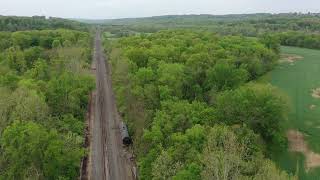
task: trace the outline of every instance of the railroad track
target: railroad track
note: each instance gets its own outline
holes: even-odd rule
[[[94,58],[96,78],[96,85],[95,114],[92,124],[91,133],[92,137],[91,156],[91,171],[89,179],[96,180],[129,180],[133,179],[132,169],[135,169],[128,158],[128,152],[123,148],[120,133],[120,129],[114,127],[119,127],[120,122],[115,103],[115,99],[112,90],[112,86],[110,68],[106,62],[107,58],[105,56],[102,48],[101,35],[100,29],[98,30],[95,37],[95,45]]]

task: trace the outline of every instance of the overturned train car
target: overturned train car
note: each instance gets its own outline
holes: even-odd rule
[[[123,145],[126,145],[127,146],[131,144],[132,142],[132,140],[129,135],[128,129],[125,123],[123,122],[121,122],[120,125],[121,136]]]

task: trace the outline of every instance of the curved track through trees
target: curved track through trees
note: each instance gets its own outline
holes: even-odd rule
[[[112,90],[111,74],[110,72],[108,63],[106,63],[106,58],[103,51],[101,39],[101,34],[100,30],[97,30],[95,41],[94,62],[96,74],[96,93],[94,107],[94,117],[91,123],[91,134],[92,138],[91,155],[91,166],[90,179],[95,180],[129,180],[133,179],[131,162],[128,157],[130,157],[129,153],[122,147],[119,127],[120,119],[116,108],[114,96]]]

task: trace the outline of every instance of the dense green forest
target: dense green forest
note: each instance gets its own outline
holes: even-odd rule
[[[310,33],[302,32],[288,31],[290,32],[285,32],[279,33],[276,35],[281,42],[282,45],[288,46],[292,46],[308,48],[315,49],[320,49],[320,33]]]
[[[89,92],[95,87],[93,79],[88,70],[91,59],[91,36],[86,32],[58,29],[60,30],[41,30],[6,32],[0,32],[0,132],[0,179],[6,180],[21,179],[78,179],[80,162],[86,151],[83,147],[84,139],[84,124]],[[1,22],[11,22],[14,28],[10,30],[29,28],[52,28],[52,26],[45,23],[40,19],[33,24],[29,22],[36,19],[17,19],[18,24],[12,23],[15,19],[5,18]],[[73,24],[65,24],[68,26]]]
[[[281,14],[226,15],[222,16],[204,15],[162,16],[157,17],[100,21],[91,21],[83,20],[79,22],[57,18],[33,17],[12,17],[0,16],[0,180],[13,179],[77,179],[79,175],[80,160],[88,153],[83,146],[84,140],[85,114],[87,110],[88,94],[95,88],[94,79],[89,71],[92,54],[92,38],[88,31],[92,27],[81,22],[88,22],[100,25],[107,32],[105,38],[105,49],[111,64],[113,85],[119,112],[128,125],[133,139],[133,146],[137,159],[139,179],[172,179],[176,180],[219,179],[274,179],[278,180],[297,179],[295,175],[280,170],[270,159],[271,148],[287,149],[287,145],[285,124],[288,118],[289,101],[285,94],[270,84],[260,84],[257,80],[272,70],[278,63],[280,56],[280,45],[293,46],[320,49],[320,14],[310,14],[289,13]]]
[[[219,16],[211,15],[192,15],[170,16],[163,16],[144,18],[120,19],[112,20],[96,21],[105,24],[105,29],[119,37],[123,36],[127,36],[135,32],[142,33],[151,33],[159,31],[157,30],[174,29],[188,29],[212,31],[224,35],[240,35],[254,37],[258,37],[268,33],[275,33],[281,40],[281,45],[286,45],[310,48],[320,49],[320,14],[308,13],[310,14],[289,13],[285,14],[265,14],[231,15],[223,15]]]
[[[47,19],[43,16],[24,17],[6,16],[1,16],[0,14],[0,31],[13,31],[34,30],[55,29],[63,28],[67,29],[80,30],[87,30],[88,26],[82,23],[65,19],[51,17]]]
[[[134,139],[134,148],[138,158],[139,179],[193,179],[294,179],[296,178],[278,169],[273,162],[267,159],[267,152],[270,147],[279,146],[286,147],[286,141],[283,124],[286,120],[288,107],[287,98],[274,87],[253,82],[272,69],[277,63],[279,56],[279,40],[274,36],[267,35],[258,39],[239,36],[221,36],[213,33],[187,30],[169,30],[147,35],[132,36],[113,41],[106,39],[105,46],[111,60],[113,83],[119,110],[129,127]]]
[[[319,31],[319,20],[320,14],[314,13],[305,14],[295,13],[269,14],[267,13],[261,13],[257,14],[243,14],[221,15],[176,15],[160,16],[141,18],[114,19],[109,20],[87,21],[79,21],[83,22],[96,23],[110,25],[136,25],[141,27],[145,26],[156,27],[172,27],[195,26],[203,26],[207,27],[214,26],[218,24],[224,24],[229,25],[242,24],[247,23],[252,25],[250,26],[269,28],[265,30],[306,30]]]

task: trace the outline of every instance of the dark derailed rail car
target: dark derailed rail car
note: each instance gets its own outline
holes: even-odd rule
[[[120,125],[120,129],[121,133],[122,143],[127,146],[131,144],[132,142],[132,141],[129,135],[128,129],[125,123],[123,122],[121,122]]]

